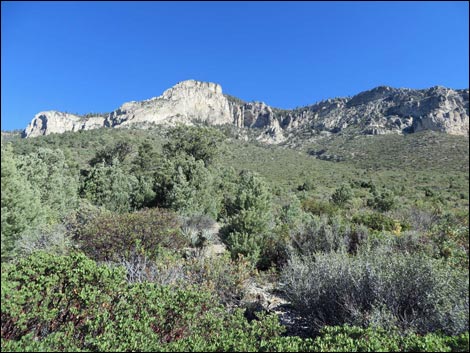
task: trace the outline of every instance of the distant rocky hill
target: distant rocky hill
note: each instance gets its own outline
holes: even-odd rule
[[[258,128],[260,140],[272,143],[277,143],[306,132],[323,134],[344,131],[365,134],[411,133],[423,130],[432,130],[457,135],[469,135],[469,89],[455,90],[438,86],[423,90],[399,89],[383,86],[360,93],[352,97],[330,99],[308,106],[291,110],[285,110],[271,107],[261,102],[245,102],[239,99],[222,93],[222,88],[219,84],[189,80],[181,82],[164,92],[161,96],[138,102],[134,101],[126,103],[112,113],[96,116],[88,113],[85,117],[54,111],[45,111],[37,114],[23,132],[23,137],[29,137],[104,127],[120,127],[137,126],[143,128],[155,124],[173,125],[178,123],[189,124],[196,122],[203,122],[212,125],[232,124],[238,127]]]

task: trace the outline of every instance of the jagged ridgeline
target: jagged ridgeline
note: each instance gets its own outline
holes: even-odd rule
[[[421,90],[394,88],[382,86],[358,94],[352,97],[330,99],[308,106],[291,110],[285,110],[272,107],[262,102],[245,102],[240,99],[224,94],[220,84],[188,80],[179,83],[167,90],[160,96],[139,102],[133,101],[125,103],[113,112],[105,114],[87,114],[83,116],[54,111],[45,111],[37,114],[23,132],[22,137],[32,137],[70,131],[88,130],[104,127],[144,127],[162,124],[171,126],[178,123],[189,124],[197,122],[212,125],[233,125],[237,127],[256,128],[259,133],[258,139],[270,143],[288,142],[299,138],[303,140],[311,138],[318,134],[322,135],[340,132],[366,134],[402,134],[428,130],[438,131],[456,135],[469,135],[469,89],[455,90],[438,86]]]

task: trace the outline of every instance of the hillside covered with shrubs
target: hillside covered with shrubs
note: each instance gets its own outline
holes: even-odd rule
[[[468,137],[447,135],[428,131],[402,136],[334,136],[296,149],[285,146],[263,145],[229,125],[216,128],[200,126],[148,129],[102,129],[24,139],[10,136],[1,143],[1,351],[361,351],[469,351],[469,310]]]

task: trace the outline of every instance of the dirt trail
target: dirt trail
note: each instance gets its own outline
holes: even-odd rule
[[[279,318],[281,323],[286,329],[285,335],[290,336],[294,336],[309,337],[309,331],[304,319],[297,313],[286,296],[278,289],[279,285],[278,281],[272,276],[263,276],[252,278],[246,283],[245,294],[243,301],[243,306],[247,308],[246,313],[247,318],[251,320],[256,318],[256,313],[263,311],[270,313],[275,313]],[[211,257],[219,256],[226,251],[226,246],[220,241],[219,234],[220,226],[217,222],[211,230],[217,236],[213,236],[212,243],[204,247],[204,256]]]
[[[294,336],[309,337],[309,331],[305,321],[295,310],[286,296],[277,288],[278,284],[275,280],[268,283],[259,283],[254,279],[246,286],[246,299],[245,299],[248,311],[254,312],[249,315],[257,314],[255,312],[265,311],[269,313],[274,313],[279,317],[281,325],[283,325],[286,329],[285,335],[290,336]]]

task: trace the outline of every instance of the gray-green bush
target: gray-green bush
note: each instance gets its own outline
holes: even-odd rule
[[[16,242],[14,252],[15,256],[27,256],[37,251],[42,251],[56,255],[66,255],[74,246],[71,234],[68,233],[66,227],[62,224],[57,224],[53,225],[43,225],[37,228],[30,229],[22,233]]]
[[[301,224],[301,225],[290,232],[294,253],[307,254],[313,254],[319,252],[325,252],[338,251],[343,252],[347,251],[351,252],[355,252],[360,244],[364,243],[368,237],[369,232],[366,227],[359,225],[352,225],[340,217],[313,216],[310,220]]]
[[[361,251],[356,257],[346,253],[332,252],[292,258],[284,270],[282,275],[286,293],[298,310],[310,320],[313,329],[318,329],[324,325],[337,325],[348,324],[366,326],[370,324],[387,327],[398,326],[405,330],[411,330],[421,333],[440,331],[450,334],[459,334],[468,330],[469,309],[468,294],[469,279],[468,273],[449,266],[443,261],[430,258],[422,254],[404,254],[376,251]]]

